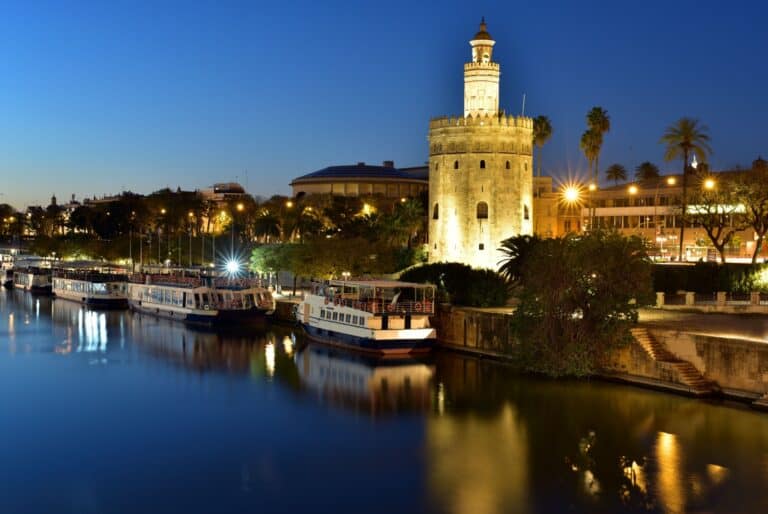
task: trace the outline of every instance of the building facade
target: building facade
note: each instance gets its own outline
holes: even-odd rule
[[[429,262],[462,262],[475,267],[496,269],[503,256],[497,250],[503,240],[512,236],[533,233],[532,118],[507,115],[499,110],[500,65],[492,60],[494,42],[482,21],[479,31],[471,41],[472,60],[464,65],[464,116],[431,119],[429,129]]]

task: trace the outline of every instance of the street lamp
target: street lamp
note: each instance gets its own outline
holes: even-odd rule
[[[716,184],[715,180],[711,178],[709,178],[705,180],[703,185],[706,190],[712,190],[715,188]]]
[[[293,203],[291,200],[289,200],[285,202],[285,207],[289,209],[293,207],[294,204]]]

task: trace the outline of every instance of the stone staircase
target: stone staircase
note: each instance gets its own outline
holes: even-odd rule
[[[650,334],[646,328],[638,327],[631,329],[631,334],[640,345],[651,358],[660,365],[670,370],[676,377],[680,383],[688,387],[691,393],[697,396],[703,396],[710,395],[719,391],[718,386],[713,382],[706,379],[697,368],[687,361],[680,359],[666,349],[667,348]]]

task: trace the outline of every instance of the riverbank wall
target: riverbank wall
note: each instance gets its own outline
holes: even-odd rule
[[[705,382],[711,386],[706,391],[745,401],[757,402],[756,407],[768,406],[768,342],[724,338],[713,334],[702,334],[649,326],[645,327],[641,322],[640,326],[663,350],[654,351],[635,337],[632,343],[613,352],[602,374],[603,378],[690,395],[703,396],[704,389],[691,386],[693,381]],[[433,321],[438,333],[439,345],[445,348],[472,353],[480,356],[510,360],[514,359],[515,342],[511,327],[511,312],[503,309],[481,309],[441,306]],[[658,355],[659,351],[665,352],[663,358]]]

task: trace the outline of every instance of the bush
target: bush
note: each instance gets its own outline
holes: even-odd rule
[[[586,235],[540,240],[531,250],[520,271],[522,287],[518,291],[520,303],[513,316],[513,327],[518,343],[519,361],[525,369],[554,376],[569,375],[589,375],[600,369],[611,350],[629,340],[629,328],[637,319],[637,308],[652,302],[651,266],[644,249],[644,243],[637,237],[624,237],[616,233],[595,232]]]
[[[441,300],[456,305],[478,307],[497,307],[506,305],[509,295],[509,286],[507,281],[497,273],[491,270],[478,270],[464,264],[456,263],[432,263],[409,269],[400,276],[400,280],[419,283],[430,283],[438,286],[438,295]]]
[[[768,291],[768,285],[764,278],[768,271],[768,266],[761,264],[754,264],[700,262],[693,265],[655,265],[653,269],[653,282],[654,290],[667,293],[674,293],[678,291],[689,291],[699,293],[709,294],[721,291],[736,293],[748,293],[754,291]]]

